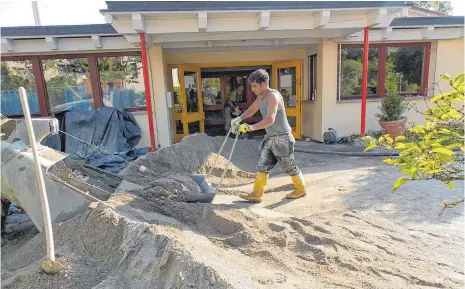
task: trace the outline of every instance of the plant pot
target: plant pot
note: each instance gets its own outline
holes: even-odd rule
[[[406,118],[403,118],[403,119],[395,121],[379,121],[379,123],[383,130],[385,134],[389,134],[390,136],[394,138],[398,136],[403,135],[405,131]]]

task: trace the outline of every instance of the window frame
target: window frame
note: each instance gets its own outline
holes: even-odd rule
[[[26,60],[31,61],[33,74],[34,75],[40,110],[40,114],[32,114],[38,116],[47,117],[51,115],[46,87],[45,78],[43,73],[42,60],[64,59],[81,58],[87,58],[89,67],[89,76],[91,80],[93,100],[93,107],[96,108],[103,106],[103,98],[101,89],[100,76],[97,63],[99,57],[137,56],[141,56],[141,51],[125,51],[123,52],[112,52],[90,53],[58,54],[36,55],[12,56],[2,56],[1,60],[2,62],[15,61],[24,61]],[[145,105],[140,107],[135,107],[121,108],[129,112],[140,111],[146,111],[147,109]],[[4,115],[8,117],[23,117],[23,115]]]
[[[315,95],[314,99],[312,99],[312,95],[313,91],[317,92],[318,74],[317,70],[318,60],[317,54],[313,54],[308,56],[309,76],[309,86],[308,97],[308,101],[313,102],[317,102],[317,93],[315,93]]]
[[[378,48],[378,61],[377,94],[373,94],[367,95],[367,97],[374,98],[383,98],[385,95],[386,65],[387,57],[387,47],[423,47],[424,49],[422,65],[421,91],[416,93],[404,92],[398,94],[406,97],[413,96],[426,96],[428,89],[431,47],[431,42],[420,42],[398,43],[390,43],[377,43],[369,44],[369,48]],[[338,88],[337,99],[339,103],[348,100],[361,100],[361,95],[357,95],[341,98],[340,92]],[[363,48],[363,44],[344,44],[340,43],[341,51],[338,48],[338,59],[340,56],[342,49],[347,48]],[[340,73],[339,60],[338,62],[337,73],[338,77],[337,82],[338,87],[340,86]]]

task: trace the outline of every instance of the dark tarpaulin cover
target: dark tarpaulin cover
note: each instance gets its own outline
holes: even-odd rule
[[[74,159],[87,159],[91,165],[116,173],[117,173],[126,166],[128,161],[132,160],[149,151],[149,148],[139,149],[134,149],[141,139],[141,131],[132,114],[124,110],[110,107],[102,107],[92,110],[72,110],[61,113],[55,116],[60,120],[60,129],[73,137],[61,133],[62,141],[52,136],[44,140],[45,144],[53,148],[63,151],[68,154]]]

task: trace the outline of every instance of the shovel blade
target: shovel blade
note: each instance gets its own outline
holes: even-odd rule
[[[193,175],[191,176],[195,183],[200,187],[201,191],[201,197],[197,202],[211,203],[213,200],[215,196],[215,190],[203,175]]]

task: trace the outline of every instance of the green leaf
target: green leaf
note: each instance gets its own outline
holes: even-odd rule
[[[448,156],[454,155],[456,153],[446,148],[439,147],[441,148],[435,148],[430,151],[436,153],[444,154]]]
[[[394,184],[393,187],[392,191],[394,192],[405,183],[408,181],[409,181],[409,179],[405,177],[400,177],[402,178],[397,179]]]
[[[434,103],[442,99],[443,97],[443,95],[438,95],[434,97],[429,100]]]
[[[376,147],[376,143],[373,141],[374,142],[370,142],[370,143],[364,150],[364,152],[368,151]]]
[[[448,82],[452,81],[451,80],[450,76],[446,73],[447,74],[442,74],[441,73],[440,78]]]
[[[452,190],[454,190],[455,187],[453,183],[449,182],[450,183],[446,183],[447,187],[448,187]]]
[[[402,135],[401,136],[397,136],[395,139],[396,142],[402,141],[406,139],[406,137]]]
[[[463,117],[463,114],[462,114],[453,108],[450,108],[450,112],[449,110],[448,115],[452,118],[459,118]]]
[[[387,158],[389,159],[385,159],[384,158],[383,163],[390,164],[392,164],[396,161],[392,159]]]

